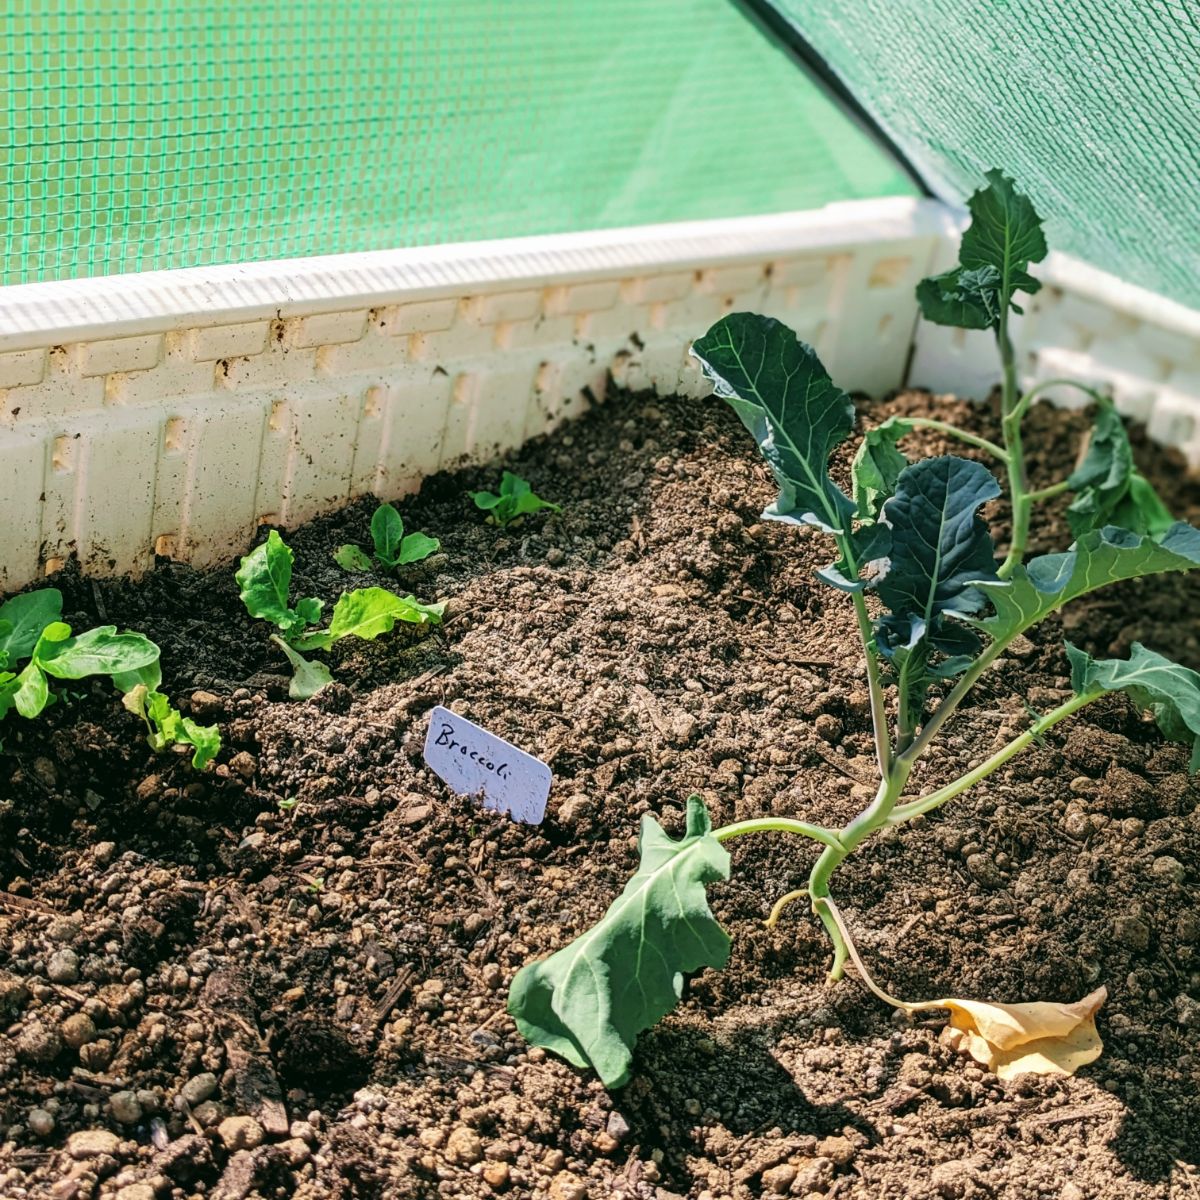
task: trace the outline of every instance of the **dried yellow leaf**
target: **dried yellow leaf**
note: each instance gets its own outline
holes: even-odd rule
[[[973,1058],[1005,1080],[1021,1073],[1072,1075],[1083,1066],[1097,1059],[1103,1048],[1095,1023],[1095,1015],[1108,996],[1103,986],[1074,1004],[1046,1002],[1003,1004],[948,998],[905,1006],[911,1011],[943,1007],[951,1011],[950,1028],[962,1031],[962,1045]]]

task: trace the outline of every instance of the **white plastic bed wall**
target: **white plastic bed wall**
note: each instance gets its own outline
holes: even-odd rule
[[[0,290],[0,594],[25,586],[76,557],[92,575],[140,573],[160,555],[210,566],[245,552],[259,524],[295,525],[362,495],[398,498],[438,469],[492,459],[602,399],[609,376],[619,385],[700,395],[705,385],[686,352],[690,341],[724,313],[744,309],[775,314],[812,342],[841,386],[878,394],[904,383],[982,396],[995,381],[995,357],[986,335],[939,329],[918,321],[913,289],[920,278],[953,262],[958,217],[937,202],[900,199],[842,204],[813,212],[21,286]],[[1200,315],[1071,261],[1053,258],[1040,273],[1047,282],[1016,334],[1027,380],[1067,374],[1111,389],[1120,407],[1200,467]]]

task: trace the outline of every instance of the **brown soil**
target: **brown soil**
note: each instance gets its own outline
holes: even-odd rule
[[[1070,1000],[1105,982],[1104,1055],[1076,1078],[999,1080],[939,1044],[936,1020],[901,1021],[852,979],[826,986],[827,941],[800,905],[771,933],[761,923],[773,899],[805,878],[810,848],[770,836],[737,843],[732,883],[712,889],[713,907],[735,941],[729,969],[692,978],[678,1011],[641,1040],[633,1083],[616,1093],[521,1042],[502,1005],[517,967],[560,946],[597,917],[632,871],[638,817],[648,811],[676,830],[687,793],[701,791],[719,822],[771,812],[840,823],[859,808],[873,769],[862,670],[844,597],[812,580],[830,552],[820,537],[758,519],[773,489],[746,435],[721,405],[627,397],[519,454],[511,464],[564,509],[506,532],[484,525],[463,494],[496,478],[493,470],[435,476],[403,510],[410,525],[439,535],[445,552],[404,581],[426,599],[449,598],[451,619],[429,637],[406,632],[332,653],[336,684],[307,704],[286,701],[280,656],[238,605],[231,570],[202,574],[167,562],[139,583],[60,578],[73,619],[140,628],[162,644],[167,688],[225,735],[217,771],[199,777],[177,756],[154,757],[110,690],[82,688],[36,723],[6,721],[0,805],[0,1189],[2,1197],[302,1197],[795,1197],[1117,1200],[1200,1196],[1200,915],[1191,896],[1200,867],[1200,788],[1186,776],[1187,757],[1119,696],[1102,701],[940,814],[869,842],[836,876],[835,891],[880,979],[901,995]],[[1137,638],[1200,668],[1199,578],[1174,576],[1115,587],[1045,625],[989,673],[915,781],[928,788],[982,758],[1067,688],[1063,632],[1095,652],[1122,652]],[[449,794],[420,762],[426,711],[444,702],[551,762],[556,777],[544,826],[520,827]],[[294,533],[298,588],[332,599],[347,580],[330,561],[336,544],[365,539],[365,503]],[[1034,477],[1047,482],[1069,465],[1082,417],[1039,408],[1030,419]],[[1141,444],[1138,457],[1180,515],[1200,517],[1200,491],[1162,450]],[[990,411],[910,392],[864,412],[934,412],[997,435]],[[1041,529],[1039,550],[1069,541],[1058,519]]]

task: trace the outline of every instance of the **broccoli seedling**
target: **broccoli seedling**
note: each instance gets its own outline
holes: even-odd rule
[[[561,511],[561,506],[542,499],[532,492],[530,483],[509,471],[503,471],[499,495],[486,491],[477,491],[468,493],[477,508],[488,513],[488,521],[501,527],[506,526],[525,515],[542,510]]]
[[[250,615],[270,622],[281,631],[271,636],[294,668],[288,695],[294,699],[308,699],[333,679],[325,663],[306,658],[300,651],[326,650],[339,640],[350,636],[369,641],[393,629],[397,621],[421,625],[440,624],[445,604],[422,604],[413,595],[401,596],[382,588],[372,587],[343,592],[335,604],[328,627],[318,629],[325,603],[317,598],[303,598],[292,607],[289,597],[294,555],[277,531],[271,530],[266,541],[242,558],[235,576],[241,598]]]
[[[439,540],[420,532],[405,534],[403,521],[398,511],[390,503],[378,506],[370,522],[374,560],[387,570],[424,560],[440,548]],[[335,561],[347,571],[364,572],[371,569],[371,559],[360,547],[344,543],[334,554]]]
[[[160,648],[141,633],[131,632],[118,633],[115,626],[102,626],[73,637],[71,627],[62,620],[62,595],[56,588],[45,588],[14,597],[0,606],[0,720],[12,709],[25,719],[35,718],[58,699],[50,684],[51,680],[70,681],[106,674],[123,697],[124,706],[144,718],[149,730],[148,742],[156,752],[175,744],[193,747],[192,766],[202,770],[219,751],[221,743],[217,726],[203,727],[180,715],[161,691]],[[19,671],[8,670],[25,662]]]
[[[770,922],[795,898],[806,897],[832,942],[831,981],[840,978],[850,957],[877,996],[908,1011],[947,1007],[969,1039],[971,1053],[1001,1073],[1043,1069],[1070,1072],[1100,1052],[1093,1020],[1103,989],[1074,1005],[996,1005],[952,999],[909,1003],[888,995],[866,973],[831,893],[831,881],[842,862],[872,835],[934,811],[985,778],[1064,719],[1111,691],[1125,691],[1137,706],[1151,710],[1164,736],[1192,745],[1191,770],[1200,769],[1200,675],[1135,643],[1129,660],[1096,660],[1068,644],[1073,693],[960,778],[923,796],[907,794],[912,769],[982,675],[1021,634],[1077,597],[1116,581],[1200,567],[1200,530],[1172,519],[1147,482],[1136,474],[1121,421],[1102,397],[1087,457],[1070,478],[1035,489],[1028,482],[1021,442],[1021,420],[1046,383],[1019,394],[1008,326],[1016,292],[1038,290],[1027,268],[1047,253],[1039,217],[1004,175],[990,171],[988,186],[971,199],[972,224],[963,236],[960,267],[918,286],[919,301],[930,320],[995,331],[1002,363],[1002,445],[934,420],[894,419],[866,435],[853,464],[851,497],[829,476],[829,456],[850,434],[856,418],[851,398],[833,382],[813,350],[776,319],[740,312],[719,320],[691,349],[719,397],[729,403],[756,441],[780,491],[763,518],[814,528],[830,538],[836,558],[816,575],[852,604],[866,669],[879,782],[872,802],[839,829],[772,815],[715,828],[700,797],[689,798],[685,836],[676,842],[649,816],[642,818],[639,870],[598,923],[552,956],[523,966],[510,986],[509,1009],[524,1036],[617,1087],[628,1079],[635,1038],[676,1006],[685,972],[726,964],[730,940],[709,908],[705,887],[731,873],[727,842],[753,833],[786,833],[809,839],[820,848],[805,887],[780,898]],[[992,455],[1004,469],[1014,516],[1010,543],[1002,562],[979,510],[1002,490],[984,464],[949,455],[909,463],[897,445],[917,426],[934,427]],[[1069,512],[1075,541],[1067,550],[1024,560],[1030,517],[1037,502],[1066,491],[1076,493]]]

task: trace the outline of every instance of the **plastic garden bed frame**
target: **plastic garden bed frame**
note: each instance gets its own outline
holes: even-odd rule
[[[260,523],[293,526],[369,492],[388,500],[412,491],[430,473],[468,460],[486,461],[552,428],[602,397],[609,377],[621,386],[698,394],[706,387],[686,352],[690,341],[724,313],[745,308],[778,316],[811,342],[842,386],[877,394],[906,383],[978,398],[994,383],[994,357],[981,335],[918,322],[914,284],[953,261],[959,215],[937,201],[902,199],[843,203],[810,212],[18,286],[0,292],[0,592],[12,592],[77,558],[92,575],[138,574],[161,555],[208,566],[243,553]],[[1015,332],[1026,382],[1066,375],[1112,390],[1119,408],[1200,467],[1200,314],[1061,256],[1052,256],[1041,275],[1048,282]]]

